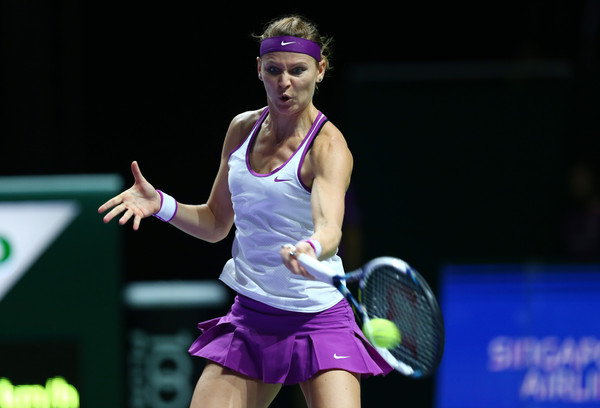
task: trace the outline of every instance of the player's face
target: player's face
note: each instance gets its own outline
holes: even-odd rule
[[[311,104],[318,78],[324,73],[324,62],[318,65],[312,57],[304,54],[288,52],[274,52],[265,55],[258,60],[258,66],[259,78],[263,81],[267,94],[269,104],[272,108],[282,112],[292,113],[302,110]]]

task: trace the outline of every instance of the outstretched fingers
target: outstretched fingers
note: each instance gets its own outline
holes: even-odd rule
[[[143,217],[140,212],[135,210],[131,208],[127,208],[125,212],[121,218],[119,219],[119,223],[120,225],[124,225],[133,218],[133,228],[136,232],[139,228],[140,224]]]
[[[141,172],[138,164],[135,160],[131,165],[131,169],[135,182],[132,187],[107,201],[98,208],[99,213],[109,212],[103,217],[103,223],[108,223],[120,215],[119,224],[124,225],[131,220],[133,221],[133,229],[138,230],[142,219],[154,212],[157,200],[160,208],[160,199],[159,195],[153,187],[146,181]]]
[[[120,203],[112,208],[112,210],[105,215],[103,219],[104,223],[108,223],[109,222],[117,216],[127,209],[127,207],[124,203]],[[107,209],[112,207],[113,206],[108,205]],[[122,226],[125,222],[119,222]]]
[[[119,196],[114,197],[103,204],[98,208],[98,213],[103,213],[109,209],[114,207],[122,203],[122,199],[121,195],[117,195]]]
[[[145,181],[145,179],[142,174],[138,164],[137,161],[133,161],[131,165],[131,169],[134,179],[136,183],[140,182]]]
[[[137,231],[139,228],[141,221],[143,217],[138,214],[137,213],[134,217],[133,226],[134,231]]]

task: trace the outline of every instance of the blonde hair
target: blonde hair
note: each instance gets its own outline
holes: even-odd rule
[[[333,42],[332,38],[320,34],[315,24],[304,17],[297,15],[290,15],[277,18],[267,24],[262,34],[255,37],[260,41],[268,38],[282,36],[292,36],[307,39],[316,43],[320,46],[322,58],[325,61],[327,70],[331,70],[331,47]]]

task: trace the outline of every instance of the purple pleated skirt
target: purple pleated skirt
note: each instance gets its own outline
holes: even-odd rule
[[[224,316],[199,323],[198,328],[203,332],[188,350],[192,355],[205,358],[247,376],[261,380],[266,383],[296,384],[307,380],[322,370],[340,369],[359,374],[363,377],[388,374],[392,369],[366,339],[357,325],[350,305],[344,299],[328,310],[317,313],[290,312],[268,306],[239,294],[228,313]]]

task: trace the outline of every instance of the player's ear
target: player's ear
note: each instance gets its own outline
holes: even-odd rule
[[[259,57],[257,57],[257,67],[258,77],[261,82],[263,81],[262,75],[262,71],[261,58]]]
[[[324,58],[319,62],[318,67],[318,82],[321,82],[324,78],[326,70],[327,64]]]

